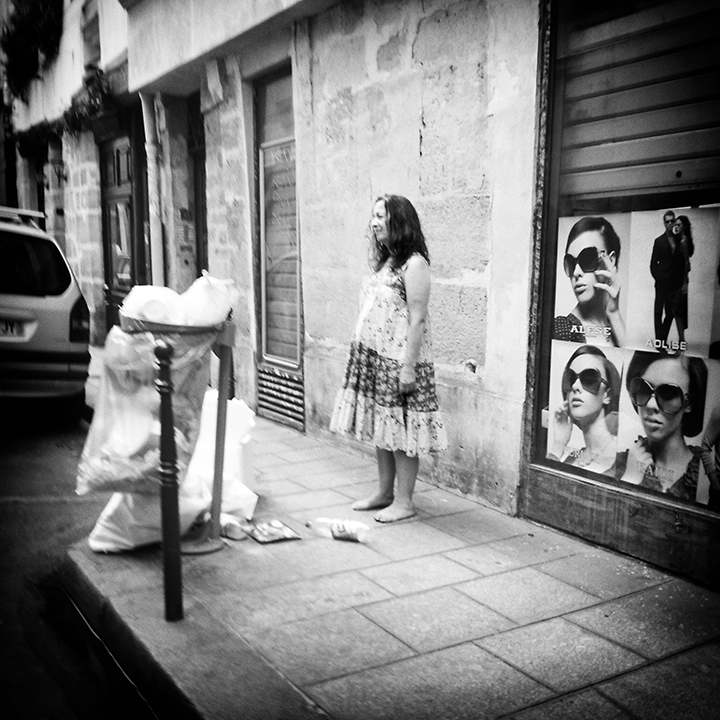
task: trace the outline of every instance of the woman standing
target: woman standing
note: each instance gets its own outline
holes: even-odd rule
[[[585,345],[576,350],[569,359],[564,369],[561,382],[563,400],[551,415],[550,436],[548,458],[607,475],[615,476],[616,453],[617,415],[621,382],[620,376],[615,366],[605,355],[601,349],[595,346]],[[584,446],[579,450],[566,450],[574,425],[582,431]]]
[[[676,245],[675,253],[676,261],[676,271],[678,275],[678,284],[681,288],[675,293],[672,308],[678,332],[679,342],[685,342],[685,331],[688,327],[688,296],[689,274],[691,268],[690,259],[694,253],[694,245],[689,217],[683,215],[678,215],[673,226],[673,235]]]
[[[563,265],[578,303],[568,315],[555,317],[553,339],[622,347],[625,341],[625,326],[619,310],[620,283],[617,274],[620,251],[620,240],[611,223],[602,217],[584,217],[574,224],[568,236]]]
[[[393,522],[415,515],[412,497],[419,466],[419,455],[441,451],[447,447],[446,433],[438,406],[435,383],[428,309],[431,282],[428,251],[417,213],[410,201],[400,195],[381,196],[373,205],[370,227],[372,255],[374,273],[367,288],[351,345],[343,387],[338,393],[329,429],[373,444],[376,450],[379,484],[374,494],[353,504],[355,510],[381,509],[374,518],[380,522]]]
[[[639,437],[628,451],[624,471],[618,469],[621,480],[676,497],[695,502],[701,458],[701,448],[687,445],[685,438],[699,434],[702,428],[707,380],[707,368],[702,358],[689,356],[636,352],[628,366],[626,384],[633,406],[640,418],[645,435]]]

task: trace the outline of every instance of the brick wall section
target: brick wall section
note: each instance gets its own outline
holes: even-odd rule
[[[63,135],[63,154],[67,175],[64,189],[66,250],[70,262],[77,277],[90,310],[91,322],[91,345],[103,345],[107,330],[106,326],[103,287],[104,279],[102,237],[101,192],[99,161],[99,152],[92,133],[86,132],[77,136]]]
[[[62,156],[62,144],[58,141],[49,143],[48,152],[48,161],[44,168],[44,184],[45,190],[44,194],[46,219],[46,229],[56,240],[62,249],[66,252],[65,233],[64,202],[65,182],[65,169]]]
[[[163,205],[162,213],[166,239],[172,251],[167,253],[166,260],[167,274],[166,285],[182,293],[191,285],[196,276],[196,250],[194,221],[189,211],[191,204],[192,182],[187,140],[187,106],[184,99],[164,96],[156,106],[158,134],[161,148],[161,177]]]
[[[17,178],[16,182],[18,195],[18,207],[25,209],[38,209],[37,178],[33,164],[16,152],[16,156]]]

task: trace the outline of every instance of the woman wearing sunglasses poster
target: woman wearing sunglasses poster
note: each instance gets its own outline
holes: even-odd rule
[[[573,353],[564,367],[561,380],[562,401],[552,411],[550,418],[548,458],[588,470],[612,476],[616,475],[617,416],[621,383],[619,372],[601,349],[592,345],[583,345]],[[570,441],[574,426],[582,433],[582,448],[571,448]]]
[[[649,353],[637,351],[633,356],[627,368],[625,382],[633,406],[639,417],[643,432],[623,455],[618,476],[622,481],[692,502],[696,501],[701,459],[701,447],[688,444],[686,439],[698,436],[702,430],[708,371],[703,359],[691,356]]]
[[[620,310],[620,292],[621,286],[618,276],[618,267],[620,255],[620,238],[610,222],[603,217],[583,217],[572,226],[568,236],[563,259],[563,270],[569,280],[576,304],[569,314],[555,317],[553,339],[598,345],[621,347],[625,345],[625,325]]]

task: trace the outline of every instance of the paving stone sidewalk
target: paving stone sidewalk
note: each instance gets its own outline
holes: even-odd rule
[[[720,595],[646,565],[520,519],[509,517],[449,490],[418,481],[415,518],[389,525],[374,523],[371,513],[352,512],[351,503],[374,486],[374,459],[319,437],[311,437],[259,418],[252,439],[259,498],[255,520],[279,519],[295,530],[303,539],[263,545],[251,539],[227,543],[225,550],[205,555],[183,556],[184,619],[170,624],[164,620],[162,561],[158,547],[121,555],[95,555],[83,541],[68,552],[67,587],[88,621],[151,704],[158,717],[262,720],[328,717],[337,720],[513,718],[517,720],[595,718],[673,719],[717,717],[720,704]],[[361,544],[316,537],[304,524],[317,516],[362,519],[373,527],[369,541]]]

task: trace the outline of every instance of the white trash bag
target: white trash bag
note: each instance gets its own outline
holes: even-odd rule
[[[196,279],[193,283],[181,296],[185,310],[186,324],[194,326],[216,325],[225,321],[238,298],[239,294],[232,280],[217,279],[209,275],[207,271],[203,271],[202,276]]]
[[[186,291],[180,294],[168,287],[149,285],[139,285],[133,286],[123,301],[121,308],[121,320],[127,322],[129,329],[134,329],[133,321],[173,326],[196,327],[207,327],[219,325],[227,319],[239,295],[233,280],[213,278],[204,270],[202,276],[196,279]]]
[[[79,495],[105,491],[160,494],[160,396],[155,385],[157,370],[154,351],[157,335],[149,332],[126,332],[115,325],[108,333],[105,344],[103,364],[95,410],[78,466],[76,490]],[[191,334],[165,333],[161,335],[174,349],[171,373],[173,388],[172,399],[177,456],[178,478],[182,479],[191,458],[199,430],[201,410],[206,389],[209,383],[212,347],[218,332],[212,331]]]
[[[124,315],[135,320],[177,326],[187,325],[186,318],[186,306],[180,294],[168,287],[149,285],[137,285],[132,287],[123,302],[121,308]]]
[[[110,553],[128,551],[143,546],[161,542],[162,534],[161,499],[159,495],[147,495],[132,493],[115,492],[111,497],[97,521],[89,537],[89,546],[93,551]],[[206,509],[203,501],[198,498],[179,497],[180,536],[186,534],[198,518]]]
[[[255,424],[255,413],[239,398],[228,399],[227,407],[221,512],[250,520],[253,516],[258,497],[254,491],[256,487],[252,454],[251,432]],[[181,496],[204,499],[209,509],[211,504],[214,476],[218,391],[210,388],[205,394],[202,409],[199,435],[185,476],[180,487]]]

